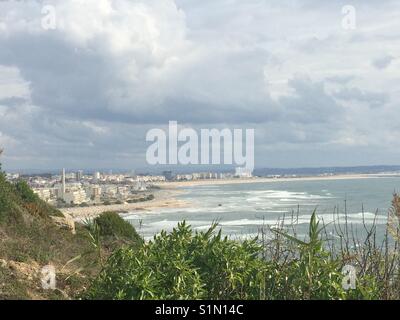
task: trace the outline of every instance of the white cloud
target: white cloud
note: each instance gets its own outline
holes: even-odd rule
[[[259,131],[256,150],[262,160],[264,151],[273,148],[286,159],[289,151],[294,153],[307,147],[325,152],[325,145],[356,154],[356,149],[380,144],[386,151],[382,153],[382,163],[393,158],[392,145],[400,146],[392,137],[399,123],[398,106],[400,95],[398,91],[400,44],[400,22],[395,17],[400,11],[398,1],[388,1],[383,7],[371,1],[356,4],[357,28],[351,31],[341,28],[342,4],[339,0],[323,4],[312,0],[290,2],[253,0],[249,1],[127,0],[50,0],[45,3],[55,5],[58,25],[54,31],[41,28],[41,3],[36,1],[0,1],[0,113],[0,133],[19,147],[6,150],[8,155],[18,159],[14,166],[60,165],[62,161],[78,162],[77,153],[81,154],[87,166],[99,162],[99,147],[107,163],[125,164],[143,161],[146,147],[144,137],[147,129],[173,120],[199,127],[230,126],[254,127]],[[341,162],[341,152],[335,152],[336,161]],[[113,155],[105,155],[107,147]],[[291,166],[296,166],[295,155]]]

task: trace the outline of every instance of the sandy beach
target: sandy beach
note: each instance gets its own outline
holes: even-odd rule
[[[176,197],[186,191],[180,189],[186,187],[209,185],[236,184],[275,182],[305,181],[332,180],[357,179],[379,178],[381,175],[371,174],[341,174],[343,175],[321,176],[297,177],[271,178],[259,178],[257,177],[245,179],[229,179],[185,181],[176,181],[160,183],[156,184],[162,189],[154,191],[155,200],[136,203],[132,203],[109,205],[103,205],[87,207],[64,208],[59,210],[70,215],[76,220],[95,217],[106,211],[114,211],[122,213],[136,211],[150,211],[161,208],[181,208],[189,206],[189,202]]]
[[[81,220],[87,218],[92,218],[97,216],[106,211],[113,211],[121,213],[135,211],[150,211],[159,208],[178,208],[188,206],[187,202],[177,199],[176,196],[183,193],[183,190],[179,190],[172,186],[165,186],[161,189],[153,192],[155,198],[152,200],[141,202],[110,205],[102,205],[86,207],[63,208],[59,211],[69,214],[75,220]]]

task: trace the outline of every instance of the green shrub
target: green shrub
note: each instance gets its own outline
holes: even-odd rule
[[[321,237],[321,233],[324,227],[320,227],[316,215],[315,210],[310,219],[308,241],[303,241],[283,232],[276,230],[271,230],[281,235],[297,246],[297,250],[296,254],[298,258],[290,260],[287,264],[280,264],[273,261],[269,263],[273,271],[267,282],[267,298],[274,299],[322,299],[326,300],[337,299],[371,299],[376,298],[379,294],[379,290],[375,282],[372,278],[365,277],[358,279],[356,289],[344,290],[342,282],[344,276],[341,271],[344,264],[338,257],[334,257],[331,252],[327,251],[324,247],[324,243]]]
[[[4,174],[0,172],[0,222],[7,222],[22,223],[24,219],[22,217],[34,216],[46,219],[50,216],[62,216],[62,213],[39,198],[32,190],[26,182],[21,180],[14,184],[7,181]]]
[[[26,203],[30,203],[35,202],[39,200],[39,198],[32,190],[26,182],[22,180],[19,180],[15,185],[15,189],[18,196]]]
[[[142,240],[138,234],[133,226],[122,218],[115,212],[105,212],[95,219],[94,222],[98,225],[100,232],[101,236],[109,237],[122,238],[128,239],[134,241],[138,243],[142,242]]]
[[[17,186],[7,181],[4,173],[0,171],[0,223],[13,224],[20,224],[24,222],[23,216],[31,213],[26,206],[27,202],[23,199],[20,193],[20,189],[17,189]],[[29,191],[29,186],[27,186],[27,187]]]
[[[9,215],[12,210],[13,206],[12,197],[12,190],[11,186],[6,180],[4,175],[1,171],[0,174],[0,222],[3,222],[7,220]]]
[[[214,299],[259,299],[263,297],[263,280],[265,265],[258,255],[261,249],[254,241],[237,242],[222,238],[220,233],[213,235],[215,225],[207,231],[193,234],[191,229],[183,222],[169,234],[163,232],[137,250],[130,248],[123,248],[119,250],[110,257],[104,269],[93,283],[87,294],[86,298],[103,299],[201,299],[205,298]]]
[[[334,257],[326,250],[320,236],[321,230],[314,211],[310,222],[308,242],[303,241],[281,231],[276,231],[294,245],[295,254],[289,261],[267,260],[262,257],[263,249],[255,240],[239,242],[220,237],[222,233],[214,234],[215,224],[206,232],[194,232],[183,222],[169,234],[163,231],[151,241],[145,244],[138,250],[126,247],[119,250],[110,257],[101,273],[93,282],[85,298],[102,299],[305,299],[374,299],[379,297],[380,289],[375,278],[366,276],[358,278],[356,289],[347,291],[342,286],[343,277],[342,273],[343,261]]]

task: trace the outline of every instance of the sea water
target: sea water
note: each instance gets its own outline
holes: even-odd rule
[[[294,214],[296,220],[298,233],[300,237],[306,234],[312,212],[316,210],[318,218],[326,224],[331,225],[348,223],[356,234],[375,224],[379,236],[383,236],[387,220],[387,211],[390,206],[393,193],[400,188],[400,177],[381,177],[379,178],[324,180],[304,181],[298,180],[235,184],[193,186],[182,188],[185,192],[176,197],[188,202],[188,206],[184,208],[162,208],[151,211],[136,211],[125,216],[136,228],[141,235],[148,239],[163,230],[169,231],[181,221],[186,220],[194,230],[206,230],[214,221],[218,221],[223,234],[231,237],[244,238],[252,237],[260,234],[261,228],[276,225],[277,221],[285,218],[285,224],[291,223],[290,217]],[[331,226],[330,233],[334,233]]]

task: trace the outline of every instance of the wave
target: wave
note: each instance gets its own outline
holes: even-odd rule
[[[245,193],[251,197],[246,199],[281,199],[279,200],[285,199],[286,201],[295,200],[307,200],[314,199],[318,200],[323,199],[330,199],[335,198],[330,195],[326,195],[310,194],[306,192],[296,192],[277,190],[261,190],[263,191],[257,190],[259,191],[249,191]]]

